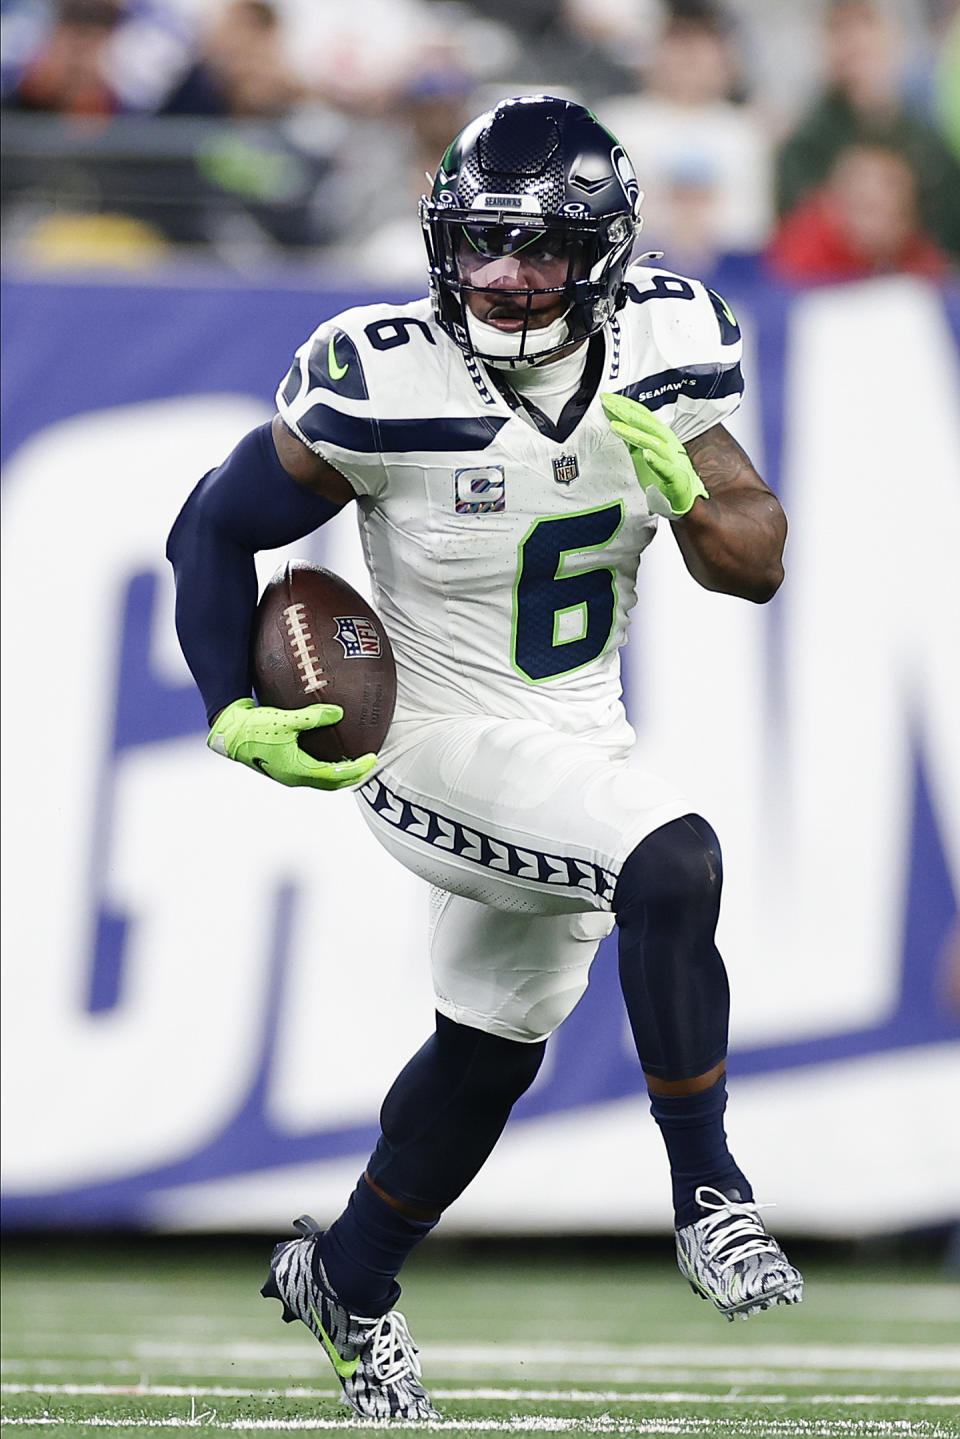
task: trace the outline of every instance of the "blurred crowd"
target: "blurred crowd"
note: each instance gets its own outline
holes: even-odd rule
[[[193,244],[239,265],[301,254],[389,284],[420,280],[424,266],[415,203],[450,139],[470,117],[505,95],[543,90],[585,102],[623,140],[646,192],[643,242],[676,271],[710,272],[722,257],[759,254],[785,280],[820,282],[896,271],[941,279],[960,267],[960,4],[952,0],[446,0],[5,0],[1,7],[5,237],[17,258],[156,260]]]

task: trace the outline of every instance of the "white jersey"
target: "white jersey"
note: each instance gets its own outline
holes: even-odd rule
[[[627,303],[590,346],[582,384],[555,424],[542,414],[534,424],[493,373],[464,354],[434,322],[430,301],[352,308],[320,326],[300,350],[277,395],[279,413],[292,432],[345,476],[358,494],[360,530],[376,603],[394,648],[398,674],[397,721],[419,716],[485,715],[542,721],[567,734],[622,743],[631,737],[621,702],[619,655],[636,595],[637,563],[657,529],[624,443],[611,432],[598,395],[607,390],[642,401],[685,442],[732,414],[742,394],[740,334],[724,303],[698,282],[637,264],[627,272]]]

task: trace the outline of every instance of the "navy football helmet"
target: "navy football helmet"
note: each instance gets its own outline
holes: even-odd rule
[[[581,104],[539,94],[504,100],[468,125],[449,146],[441,162],[430,195],[421,197],[420,214],[428,256],[431,294],[438,323],[467,354],[506,367],[537,362],[600,330],[623,303],[623,277],[640,224],[639,208],[642,197],[631,162],[615,137]]]

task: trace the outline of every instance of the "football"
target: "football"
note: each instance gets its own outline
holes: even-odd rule
[[[306,731],[299,736],[300,746],[314,758],[324,761],[351,759],[380,750],[392,718],[396,695],[396,675],[393,654],[381,620],[369,603],[337,574],[302,561],[291,561],[275,574],[266,587],[258,605],[253,641],[254,687],[259,703],[286,709],[298,708],[314,703],[336,703],[345,713],[339,724]]]

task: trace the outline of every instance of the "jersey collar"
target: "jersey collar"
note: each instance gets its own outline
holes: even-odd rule
[[[512,411],[526,415],[541,434],[561,444],[568,438],[585,414],[596,393],[603,374],[606,349],[604,334],[600,331],[589,338],[586,361],[578,388],[564,406],[555,423],[534,404],[510,386],[504,372],[494,368],[483,367],[491,382]]]

